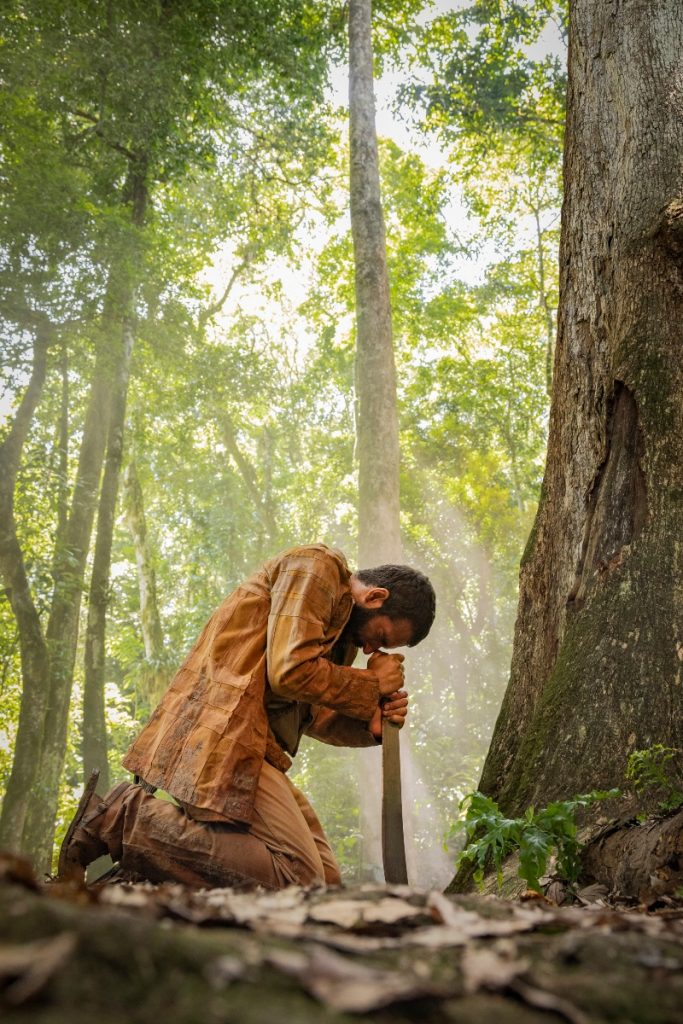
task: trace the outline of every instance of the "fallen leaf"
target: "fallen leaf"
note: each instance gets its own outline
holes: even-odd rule
[[[31,862],[27,859],[11,853],[0,852],[0,880],[19,884],[27,888],[38,891],[39,887]]]
[[[473,994],[483,988],[494,991],[508,987],[512,980],[528,969],[529,964],[527,960],[504,954],[492,947],[471,947],[464,950],[461,962],[461,967],[464,987],[467,994]]]
[[[589,1019],[576,1007],[568,1001],[544,990],[539,989],[516,978],[509,984],[509,989],[517,995],[528,1005],[537,1009],[554,1013],[564,1018],[572,1024],[589,1024]]]
[[[307,991],[326,1006],[339,1012],[356,1013],[365,1013],[405,1000],[428,996],[445,996],[452,993],[446,991],[443,985],[436,985],[404,972],[376,970],[353,962],[323,947],[316,946],[311,949],[309,956],[278,951],[271,952],[266,958],[266,962],[284,973],[296,977]]]
[[[532,930],[546,923],[547,919],[545,912],[539,909],[529,909],[510,905],[505,917],[487,917],[465,909],[452,902],[440,892],[429,893],[428,905],[435,917],[451,930],[454,936],[460,936],[463,942],[470,938],[489,936],[504,936]]]
[[[65,932],[52,938],[38,941],[19,946],[10,946],[0,947],[0,979],[14,979],[4,990],[2,994],[3,1001],[11,1005],[20,1005],[28,1001],[39,992],[56,972],[63,967],[75,950],[77,939],[73,933]]]
[[[309,920],[334,924],[340,927],[350,929],[375,924],[393,925],[402,922],[409,922],[426,915],[424,908],[412,905],[401,899],[388,898],[373,902],[364,902],[357,900],[334,900],[316,905],[307,911]]]

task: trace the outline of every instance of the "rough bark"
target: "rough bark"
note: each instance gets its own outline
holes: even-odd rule
[[[356,359],[357,423],[357,445],[359,468],[359,566],[364,567],[400,560],[401,546],[399,515],[399,454],[396,382],[384,221],[381,201],[374,102],[370,0],[351,0],[349,7],[350,69],[350,178],[351,220],[355,260],[357,354]]]
[[[548,394],[552,395],[552,368],[555,331],[553,312],[548,300],[546,288],[546,281],[545,258],[543,248],[543,231],[541,226],[539,210],[534,208],[533,213],[536,231],[538,278],[539,300],[539,307],[543,316],[546,333],[546,387]]]
[[[588,842],[582,853],[582,873],[585,879],[602,884],[612,893],[639,900],[646,904],[662,896],[675,896],[683,885],[683,810],[679,809],[664,817],[656,817],[642,823],[634,819],[625,823],[616,823],[604,828]]]
[[[158,604],[156,577],[153,556],[147,533],[143,494],[134,458],[129,458],[124,477],[124,497],[126,520],[134,545],[137,565],[140,600],[140,620],[147,671],[145,677],[146,689],[152,705],[160,698],[168,683],[170,672],[165,664],[163,632]]]
[[[628,754],[657,742],[675,747],[683,746],[683,583],[680,540],[683,524],[683,362],[680,355],[683,314],[682,122],[681,110],[683,11],[678,0],[653,5],[644,0],[574,0],[570,18],[569,83],[560,264],[560,307],[547,463],[537,519],[523,559],[511,676],[480,784],[509,813],[520,813],[528,804],[621,784]]]
[[[0,819],[0,848],[19,850],[31,793],[36,773],[36,752],[40,746],[47,699],[47,684],[49,669],[48,653],[37,608],[34,603],[22,552],[17,534],[14,506],[15,485],[23,447],[45,382],[48,350],[54,333],[50,325],[42,324],[36,330],[32,374],[8,434],[0,446],[0,569],[8,598],[18,626],[22,679],[22,691],[18,729],[11,771],[3,801]]]

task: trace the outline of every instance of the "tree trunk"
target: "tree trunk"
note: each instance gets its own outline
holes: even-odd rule
[[[678,0],[603,2],[576,0],[571,7],[568,104],[560,265],[561,295],[547,462],[538,516],[523,558],[511,677],[483,773],[481,789],[498,800],[506,813],[519,814],[527,805],[621,784],[629,753],[656,743],[683,746],[683,371],[680,328],[683,323],[683,124],[679,104],[683,39],[683,11]]]
[[[356,315],[356,338],[357,447],[359,466],[359,564],[361,568],[402,561],[399,509],[399,451],[396,383],[389,284],[386,255],[385,230],[381,200],[373,82],[371,0],[349,0],[350,189],[351,218],[355,263]],[[375,879],[379,873],[381,861],[380,810],[381,796],[375,751],[365,750],[358,753],[364,782],[360,790],[363,875]]]
[[[0,820],[0,848],[11,851],[19,851],[27,812],[37,770],[37,752],[40,748],[48,693],[49,660],[38,611],[34,603],[23,557],[16,530],[14,507],[15,484],[23,446],[45,382],[48,350],[54,331],[44,325],[37,328],[32,374],[9,433],[0,447],[0,568],[8,597],[18,628],[21,658],[22,690],[18,728],[11,771],[2,805]]]
[[[106,791],[109,787],[104,691],[105,675],[106,614],[108,604],[112,545],[122,457],[126,402],[130,370],[130,362],[134,339],[133,325],[130,312],[123,325],[121,359],[110,411],[106,458],[98,514],[96,539],[90,590],[84,654],[83,729],[82,744],[84,779],[88,779],[93,769],[100,770],[100,789]]]
[[[147,670],[145,678],[147,695],[153,706],[160,698],[169,682],[170,672],[166,666],[162,626],[158,607],[156,577],[152,553],[147,532],[143,495],[134,458],[129,458],[124,478],[124,499],[127,524],[133,540],[136,555],[140,600],[140,620]]]
[[[357,445],[359,465],[359,566],[364,567],[401,560],[399,507],[399,454],[396,382],[384,222],[381,202],[374,102],[370,0],[349,0],[350,67],[350,173],[351,219],[355,259],[356,312],[357,322],[356,388],[358,401],[357,424]]]
[[[37,763],[37,773],[23,835],[22,849],[34,857],[39,870],[50,870],[58,790],[61,776],[78,635],[78,627],[85,566],[90,540],[105,446],[108,403],[111,391],[110,355],[105,345],[101,345],[96,365],[83,432],[77,475],[64,544],[55,556],[55,584],[46,635],[50,661],[50,671],[47,679],[48,699],[41,745],[34,753]]]
[[[663,895],[674,896],[683,887],[683,812],[680,808],[667,815],[653,818],[641,823],[634,819],[628,822],[615,823],[604,828],[583,849],[581,856],[583,880],[599,883],[607,887],[610,892],[646,903]]]

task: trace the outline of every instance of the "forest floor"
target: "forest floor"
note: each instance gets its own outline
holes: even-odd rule
[[[163,1020],[163,1024],[307,1024],[312,1021],[345,1024],[364,1019],[395,1024],[418,1021],[422,1024],[547,1024],[552,1021],[678,1024],[683,1021],[683,903],[667,898],[647,907],[611,907],[603,900],[559,907],[540,897],[511,901],[489,896],[446,896],[405,886],[364,886],[350,889],[241,893],[226,889],[191,891],[179,885],[108,885],[81,891],[54,883],[38,884],[23,861],[0,857],[0,1015],[9,1024],[92,1024],[140,1024]]]

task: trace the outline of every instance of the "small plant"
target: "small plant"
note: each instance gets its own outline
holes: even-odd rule
[[[618,797],[622,794],[617,788],[607,791],[595,791],[563,801],[553,802],[538,811],[531,806],[521,818],[506,818],[493,800],[478,792],[470,794],[463,799],[460,807],[467,806],[465,817],[453,825],[448,833],[449,837],[464,829],[468,846],[457,857],[456,868],[469,863],[475,866],[474,881],[481,885],[486,870],[493,866],[497,873],[499,886],[502,881],[502,866],[506,856],[519,850],[519,874],[531,889],[541,892],[539,878],[544,874],[551,855],[556,854],[558,873],[570,882],[575,882],[579,874],[581,845],[577,837],[576,812],[599,801]]]
[[[669,811],[683,804],[683,793],[669,777],[666,767],[673,758],[682,752],[677,748],[671,748],[658,743],[648,748],[635,751],[629,756],[626,771],[626,779],[632,782],[637,793],[659,790],[664,795],[657,807],[662,811]]]

